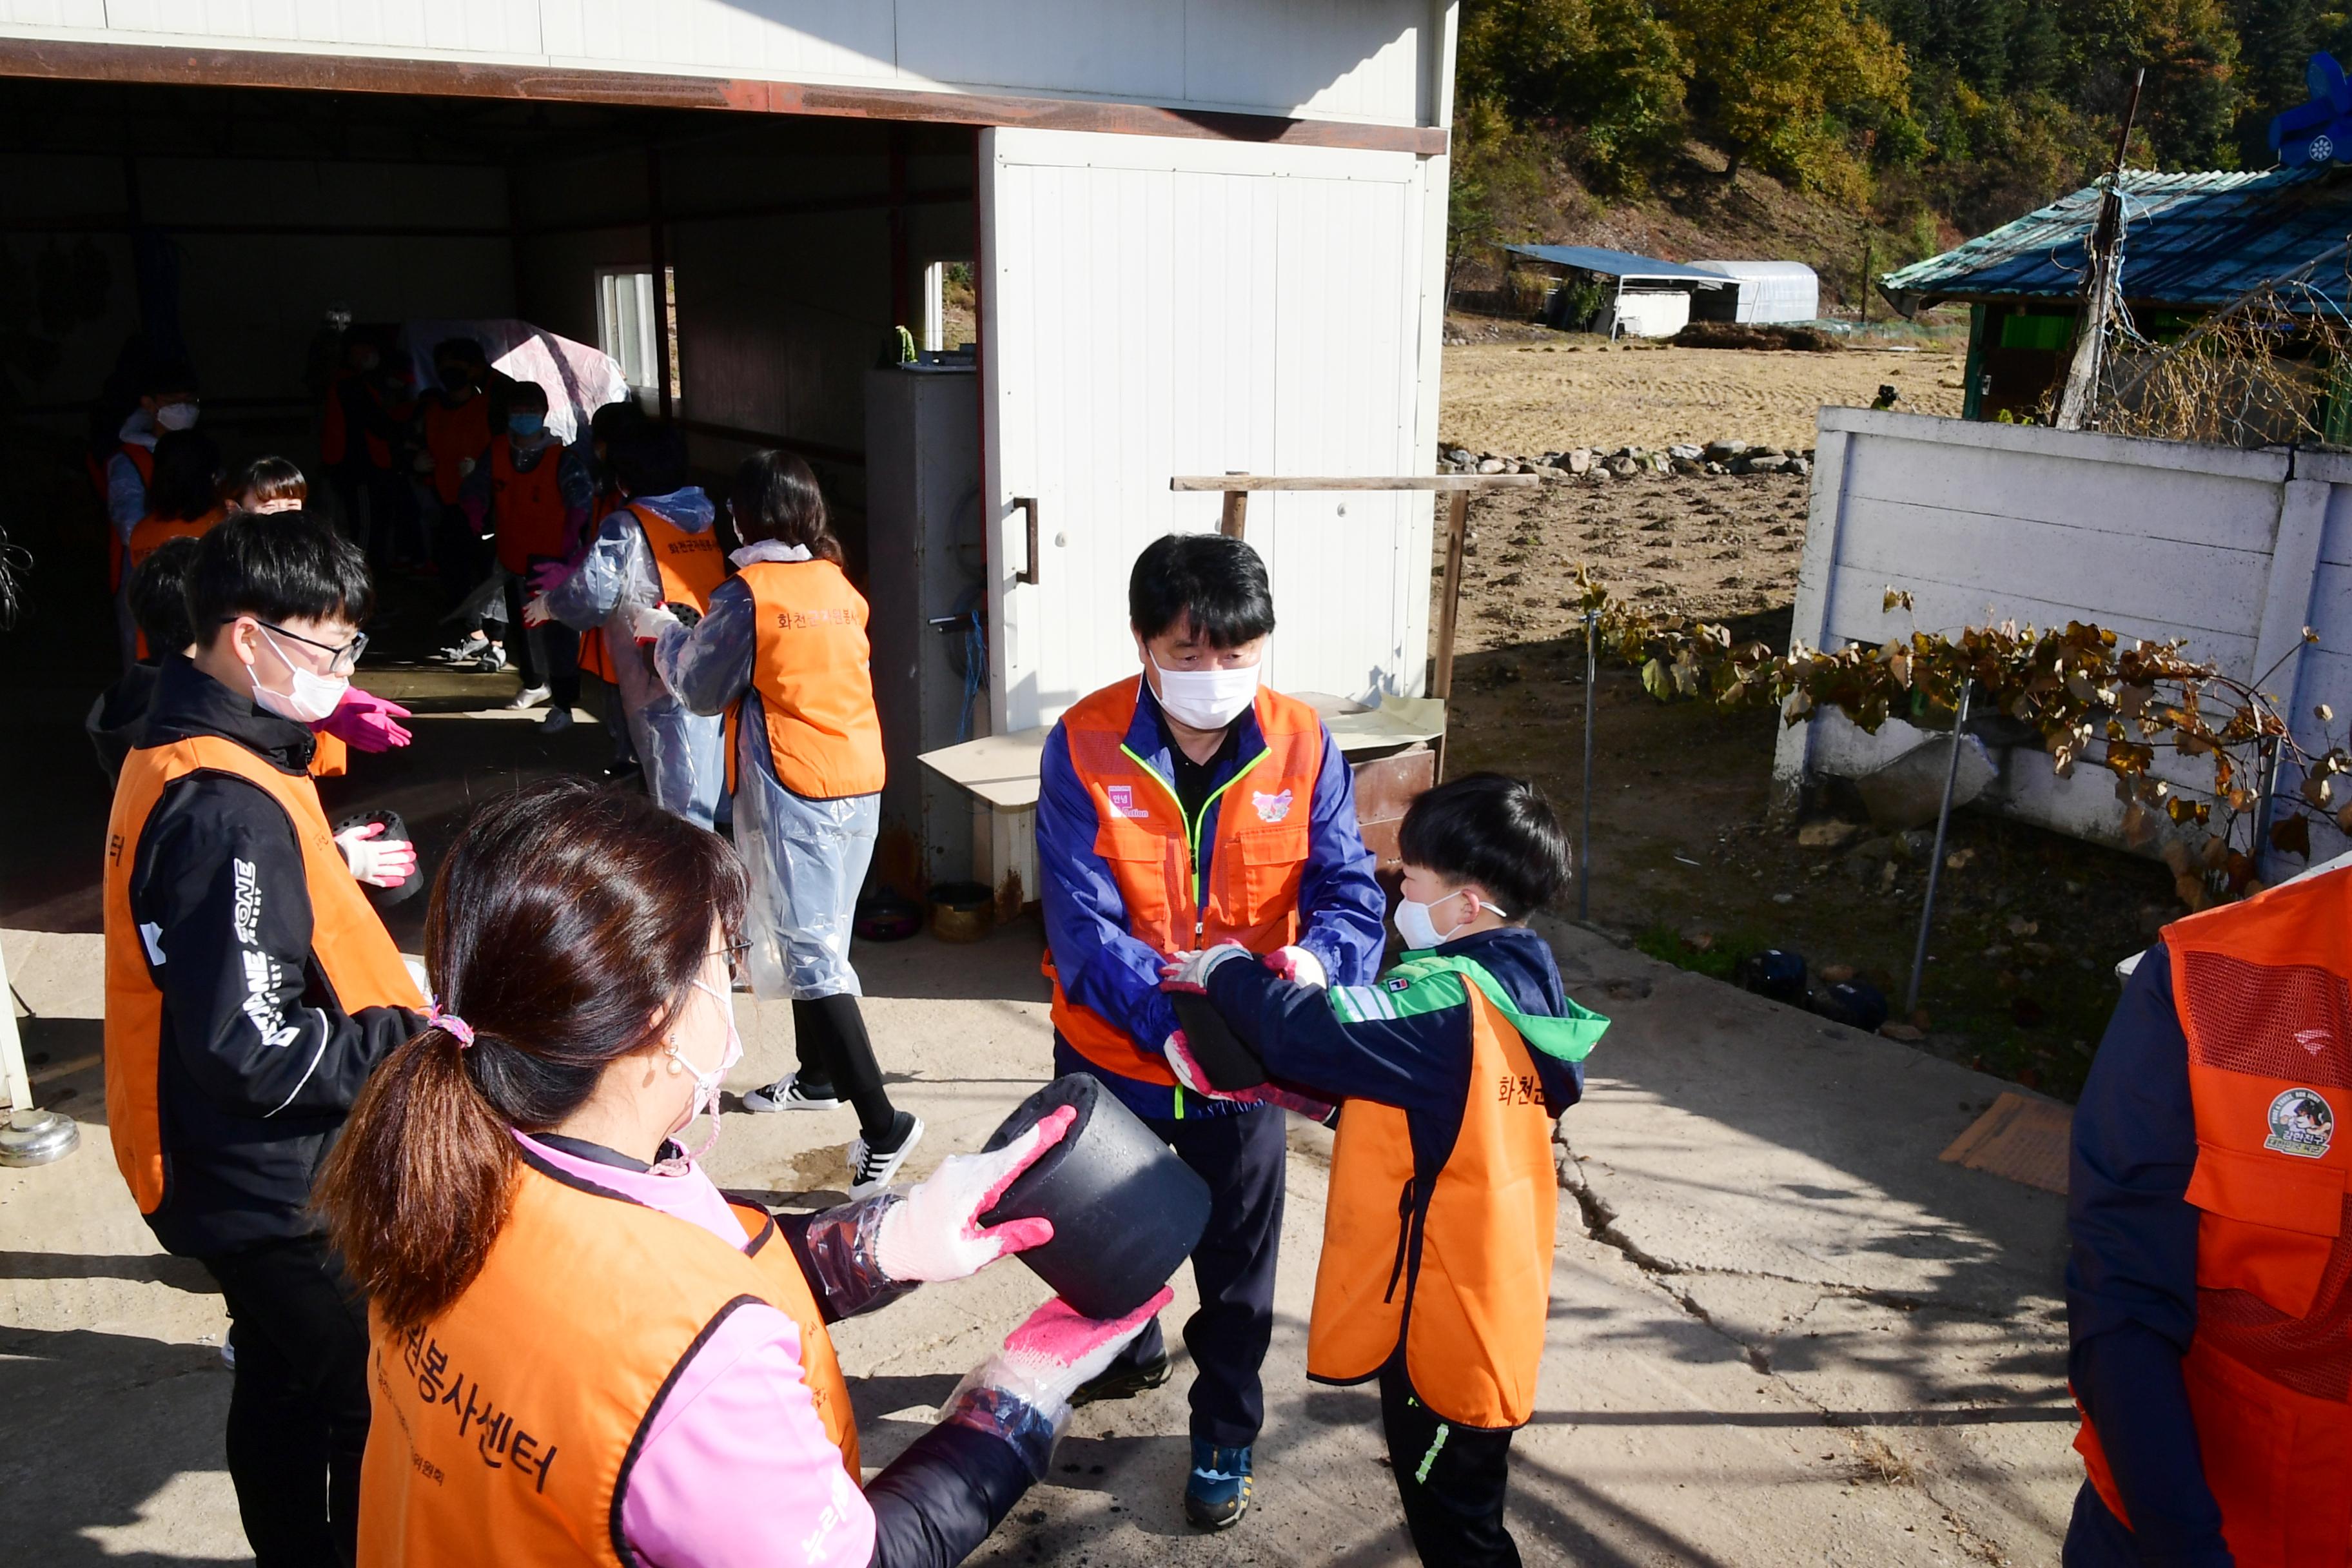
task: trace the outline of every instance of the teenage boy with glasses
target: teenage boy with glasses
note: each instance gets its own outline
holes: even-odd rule
[[[248,1540],[261,1566],[352,1561],[360,1466],[369,1422],[366,1317],[310,1209],[311,1181],[375,1063],[421,1027],[425,1000],[329,828],[309,773],[313,728],[341,705],[373,595],[364,558],[341,535],[297,511],[232,515],[198,542],[186,589],[195,651],[165,657],[141,740],[120,773],[105,849],[107,1118],[118,1163],[143,1215],[167,1251],[200,1259],[221,1286],[236,1329],[236,1382],[227,1418],[227,1460]]]

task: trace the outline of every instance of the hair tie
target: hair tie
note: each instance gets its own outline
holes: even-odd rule
[[[452,1013],[445,1013],[439,1007],[436,999],[427,997],[427,1026],[438,1027],[450,1035],[457,1040],[461,1050],[471,1047],[475,1042],[475,1031],[463,1018]]]

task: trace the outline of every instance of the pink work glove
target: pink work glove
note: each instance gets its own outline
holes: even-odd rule
[[[326,718],[311,726],[313,731],[332,734],[356,749],[372,753],[409,744],[413,734],[396,721],[412,716],[409,709],[373,695],[355,686],[347,687],[337,709]]]
[[[1171,955],[1162,963],[1162,989],[1206,994],[1208,976],[1223,963],[1251,956],[1248,950],[1238,942],[1224,942],[1202,950]]]
[[[1172,1290],[1164,1286],[1147,1303],[1118,1320],[1086,1319],[1058,1297],[1044,1304],[1007,1338],[1002,1350],[968,1375],[960,1390],[983,1386],[1011,1394],[1057,1425],[1067,1416],[1070,1397],[1080,1386],[1106,1370],[1118,1354],[1172,1299]]]
[[[574,570],[572,565],[562,562],[547,561],[530,569],[528,580],[532,595],[542,595],[551,594],[566,581]]]
[[[951,1156],[883,1215],[876,1245],[876,1260],[891,1280],[935,1282],[966,1278],[1001,1258],[1050,1242],[1054,1233],[1051,1221],[1043,1217],[1017,1218],[982,1229],[979,1216],[996,1205],[1013,1181],[1066,1136],[1076,1119],[1076,1108],[1065,1105],[1047,1115],[1001,1151]]]
[[[415,872],[418,858],[412,841],[382,839],[386,826],[379,822],[351,828],[334,837],[356,881],[385,889],[398,887]]]
[[[1263,963],[1266,968],[1286,981],[1321,989],[1328,988],[1328,974],[1320,959],[1310,950],[1296,944],[1286,946],[1265,957]]]

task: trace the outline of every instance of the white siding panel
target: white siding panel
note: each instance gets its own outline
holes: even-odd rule
[[[760,0],[754,5],[736,5],[716,0],[536,0],[544,15],[549,53],[560,58],[641,69],[696,69],[718,73],[869,81],[893,76],[893,7],[855,0]]]
[[[1184,100],[1185,0],[1127,0],[1107,5],[1098,0],[896,0],[898,58],[902,75],[923,82],[960,82],[983,87],[1070,91],[1164,101]]]
[[[1422,58],[1433,9],[1423,0],[1191,0],[1186,8],[1184,77],[1185,96],[1196,101],[1287,106],[1282,111],[1311,116],[1405,123],[1427,120],[1426,76]]]
[[[0,0],[0,24],[31,28],[50,27],[82,29],[102,29],[107,24],[106,0]]]
[[[1170,493],[1174,473],[1405,473],[1427,468],[1420,452],[1423,175],[1411,157],[999,131],[984,142],[989,478],[995,524],[996,713],[1001,727],[1043,723],[1086,692],[1136,668],[1124,600],[1134,555],[1162,531],[1213,528],[1218,498]],[[1360,695],[1420,688],[1424,654],[1417,640],[1427,588],[1427,503],[1362,494],[1255,496],[1248,536],[1270,562],[1280,623],[1269,678],[1283,687]],[[1041,500],[1041,583],[1013,584],[1025,551],[1018,496]]]

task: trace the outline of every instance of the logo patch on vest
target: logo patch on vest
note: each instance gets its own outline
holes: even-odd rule
[[[2271,1131],[2263,1148],[2300,1157],[2317,1158],[2326,1155],[2333,1140],[2334,1121],[2332,1109],[2320,1094],[2307,1088],[2294,1088],[2277,1096],[2269,1107],[2268,1121]]]
[[[1293,803],[1293,791],[1286,789],[1276,794],[1253,793],[1253,803],[1261,820],[1269,823],[1276,823],[1286,819]]]
[[[2308,1027],[2294,1031],[2293,1037],[2298,1045],[2312,1056],[2318,1057],[2327,1050],[2332,1042],[2329,1033],[2325,1028]]]
[[[1134,802],[1132,786],[1126,784],[1111,784],[1106,786],[1107,802],[1113,816],[1123,818],[1137,819],[1148,818],[1148,809],[1137,806]]]

